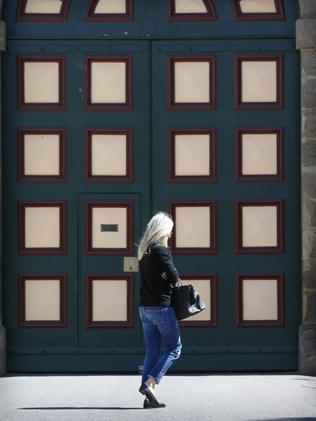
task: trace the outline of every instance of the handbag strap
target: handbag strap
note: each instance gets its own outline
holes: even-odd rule
[[[179,277],[174,287],[175,288],[181,288],[179,287],[183,286],[183,284],[180,278]]]

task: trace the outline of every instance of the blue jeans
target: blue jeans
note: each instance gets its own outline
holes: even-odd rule
[[[158,384],[174,361],[180,357],[182,345],[180,337],[179,326],[173,307],[146,307],[140,306],[139,309],[140,318],[142,322],[146,350],[146,354],[144,362],[142,377],[142,384],[147,380],[148,376],[153,377]]]

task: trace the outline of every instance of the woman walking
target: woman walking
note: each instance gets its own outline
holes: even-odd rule
[[[138,247],[138,255],[141,277],[140,300],[139,314],[142,322],[146,352],[143,368],[142,381],[139,391],[146,396],[144,403],[144,408],[166,407],[166,405],[159,401],[155,393],[155,388],[172,364],[180,355],[182,346],[180,336],[179,328],[174,309],[170,306],[172,286],[177,283],[179,276],[173,262],[171,254],[168,248],[168,239],[172,236],[173,222],[169,215],[159,212],[150,220]]]

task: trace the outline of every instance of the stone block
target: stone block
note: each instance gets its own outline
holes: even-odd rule
[[[316,44],[314,50],[305,50],[301,51],[301,95],[302,107],[316,109],[316,55]],[[314,23],[316,31],[316,19]],[[315,113],[314,114],[314,118],[316,118]]]
[[[296,22],[296,48],[300,50],[307,49],[316,49],[316,19],[298,19]]]
[[[310,289],[313,288],[316,290],[316,258],[312,259],[306,259],[302,261],[302,268],[303,282],[304,288]]]
[[[299,0],[300,10],[300,14],[302,18],[316,18],[316,4],[315,0]]]
[[[0,21],[0,51],[2,52],[6,51],[6,23],[4,21]]]
[[[316,325],[306,325],[302,324],[299,329],[299,355],[298,360],[299,372],[304,375],[316,375]]]
[[[303,254],[303,259],[312,259],[316,258],[316,230],[310,229],[304,229],[303,232],[302,240]]]
[[[306,167],[315,167],[315,172],[316,170],[316,139],[314,140],[309,140],[302,143],[301,152],[301,161],[303,166]],[[316,137],[316,132],[315,135]]]
[[[302,107],[302,142],[309,141],[307,140],[312,139],[316,140],[316,110],[312,108]]]
[[[6,371],[6,335],[5,328],[2,326],[0,326],[0,375],[4,374]]]
[[[307,229],[313,228],[316,229],[316,198],[314,198],[306,197],[306,195],[302,195],[302,226]]]
[[[307,79],[315,80],[316,68],[316,52],[313,50],[305,50],[301,52],[301,61],[302,79],[303,83]]]
[[[303,320],[302,320],[304,324],[315,324],[316,326],[316,290],[305,290],[307,289],[303,290]],[[305,288],[305,283],[304,286]]]
[[[301,88],[301,100],[302,106],[309,108],[312,108],[316,110],[316,79],[312,80],[313,79],[307,79],[302,83]],[[316,21],[315,24],[316,26]]]
[[[310,170],[312,169],[308,168],[304,168],[303,166],[302,171],[301,182],[302,192],[302,196],[303,200],[307,199],[307,198],[311,199],[315,199],[316,197],[316,172]]]

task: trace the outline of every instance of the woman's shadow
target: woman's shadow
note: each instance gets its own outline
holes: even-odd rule
[[[136,410],[143,409],[143,407],[23,407],[17,409],[22,410],[49,410]]]

